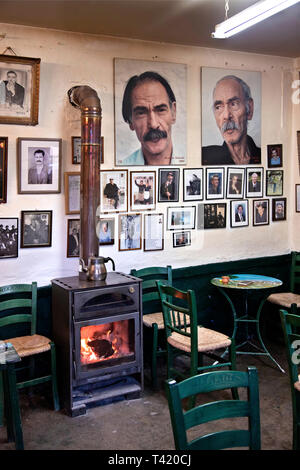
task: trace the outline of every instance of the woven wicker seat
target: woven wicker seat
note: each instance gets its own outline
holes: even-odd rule
[[[282,306],[289,309],[290,308],[292,304],[296,304],[298,309],[300,306],[300,295],[292,293],[293,292],[282,292],[284,293],[279,293],[271,294],[268,298],[267,300],[272,303],[275,304]]]
[[[152,324],[157,324],[157,327],[159,330],[164,329],[164,323],[163,316],[162,312],[156,312],[158,313],[147,314],[143,316],[143,324],[148,327],[152,327],[154,325]]]
[[[198,352],[207,352],[229,347],[231,344],[231,339],[225,335],[216,331],[199,326],[198,327]],[[168,343],[174,347],[187,352],[191,352],[191,338],[180,334],[175,332],[173,332],[167,339]],[[188,333],[190,330],[188,327]]]
[[[290,284],[288,292],[281,292],[272,294],[266,299],[271,303],[277,306],[281,306],[290,311],[292,311],[292,307],[294,309],[300,308],[300,295],[295,292],[299,292],[300,286],[300,253],[296,252],[292,252],[291,256],[290,279]]]
[[[24,357],[42,353],[50,350],[50,346],[51,340],[43,336],[35,334],[36,335],[11,338],[4,341],[11,343],[20,357]]]

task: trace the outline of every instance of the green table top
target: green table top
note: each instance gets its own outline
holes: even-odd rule
[[[278,279],[271,277],[258,275],[244,274],[237,274],[233,275],[229,275],[230,280],[227,284],[222,282],[222,277],[217,277],[212,279],[211,282],[214,285],[218,287],[236,289],[258,289],[273,288],[282,285],[282,281]]]

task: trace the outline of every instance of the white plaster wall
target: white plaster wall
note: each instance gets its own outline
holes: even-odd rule
[[[17,195],[16,160],[16,142],[18,137],[47,138],[62,138],[62,172],[80,170],[71,161],[71,136],[80,134],[80,112],[70,105],[67,98],[67,90],[74,85],[88,85],[97,90],[102,104],[102,134],[104,138],[104,148],[105,162],[101,169],[114,168],[114,138],[113,61],[114,57],[170,62],[187,64],[187,167],[197,167],[201,166],[201,94],[200,79],[202,66],[262,71],[262,166],[267,167],[267,144],[282,143],[284,155],[284,196],[293,197],[295,165],[291,161],[295,156],[295,112],[291,99],[291,85],[295,72],[295,64],[292,59],[195,47],[189,47],[71,33],[28,27],[0,24],[0,38],[0,51],[9,46],[20,56],[41,58],[39,125],[35,126],[0,125],[0,135],[9,138],[8,161],[8,191],[7,204],[0,204],[0,217],[21,217],[21,210],[53,210],[52,248],[19,249],[19,258],[0,260],[0,285],[37,280],[39,285],[47,285],[55,277],[77,275],[79,259],[66,257],[67,235],[67,218],[76,218],[65,214],[65,200],[63,180],[61,194],[45,195]],[[288,203],[288,220],[259,227],[252,227],[252,200],[249,207],[250,219],[249,227],[230,228],[229,217],[229,200],[227,214],[227,229],[202,231],[192,230],[192,246],[174,249],[171,232],[165,231],[165,251],[150,252],[136,251],[118,252],[118,243],[110,247],[101,247],[101,255],[114,258],[117,271],[129,272],[132,267],[172,264],[174,268],[193,265],[286,253],[296,241],[293,235],[294,211],[294,198],[292,203]],[[166,212],[167,204],[157,204],[155,212]],[[180,198],[182,204],[182,176],[181,172]]]

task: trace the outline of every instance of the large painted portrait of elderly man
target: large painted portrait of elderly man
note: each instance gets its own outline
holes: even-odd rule
[[[139,166],[150,165],[154,166],[171,165],[186,165],[186,73],[187,69],[185,64],[177,64],[124,59],[114,59],[115,93],[115,162],[117,166]]]
[[[238,165],[261,164],[261,72],[220,69],[203,67],[202,72],[202,165]]]

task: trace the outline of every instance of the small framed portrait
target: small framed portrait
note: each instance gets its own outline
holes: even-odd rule
[[[144,214],[144,251],[159,251],[164,249],[164,216],[162,213],[154,214]]]
[[[67,222],[67,257],[79,257],[80,253],[80,219],[68,219]]]
[[[46,139],[18,138],[18,194],[38,194],[61,193],[61,155],[62,139]]]
[[[156,177],[156,171],[143,171],[141,172],[131,172],[131,182],[130,205],[132,211],[137,210],[151,210],[155,209]]]
[[[30,58],[4,55],[0,55],[0,124],[38,125],[39,98],[40,66],[40,58]]]
[[[266,196],[282,196],[283,194],[283,170],[267,170],[266,173]]]
[[[243,199],[244,195],[244,187],[245,173],[245,169],[243,168],[228,168],[227,173],[227,185],[226,198],[229,199]]]
[[[226,228],[226,213],[227,203],[211,203],[207,204],[198,204],[198,222],[197,226],[198,230],[205,229],[219,229]]]
[[[247,167],[246,170],[246,197],[250,197],[248,198],[255,197],[263,197],[263,168],[261,167],[257,168],[251,167]]]
[[[173,245],[174,249],[176,247],[190,246],[191,244],[191,231],[183,231],[181,232],[177,232],[173,233]]]
[[[260,199],[258,200],[253,200],[253,226],[266,225],[270,224],[269,223],[269,200],[267,199]]]
[[[183,201],[190,201],[203,200],[203,168],[183,168]]]
[[[239,227],[248,226],[249,224],[248,202],[248,200],[241,200],[237,201],[230,201],[231,203],[231,215],[230,219],[231,225],[232,228]]]
[[[280,167],[282,167],[283,163],[282,144],[274,144],[272,145],[267,145],[267,149],[268,165],[269,168]]]
[[[6,137],[0,137],[0,203],[6,203],[7,199],[7,152],[8,138]]]
[[[295,200],[296,208],[296,212],[300,212],[300,184],[296,184],[295,187]]]
[[[135,214],[123,214],[119,215],[119,251],[137,250],[141,249],[142,245],[142,218],[141,214],[137,213]]]
[[[80,172],[65,172],[64,176],[65,190],[65,211],[67,215],[74,214],[80,214]]]
[[[76,136],[72,136],[72,164],[81,164],[81,137]],[[100,142],[100,163],[103,164],[104,162],[104,137],[101,137]]]
[[[158,168],[158,202],[179,202],[179,191],[180,169],[178,168],[166,169]]]
[[[99,240],[99,244],[102,245],[113,245],[115,242],[115,219],[113,218],[100,218],[97,223],[96,230]]]
[[[128,208],[128,170],[104,170],[100,172],[100,213],[127,212]]]
[[[176,207],[167,207],[167,230],[176,230],[195,229],[195,218],[196,206],[180,206]]]
[[[21,248],[28,248],[49,247],[51,246],[52,238],[52,209],[47,211],[21,211]]]
[[[286,220],[287,206],[287,199],[285,198],[276,198],[272,199],[272,220],[273,222]]]
[[[0,218],[0,259],[5,258],[14,258],[18,257],[18,218]]]
[[[207,200],[212,199],[223,199],[224,197],[224,168],[206,168],[206,198]]]

